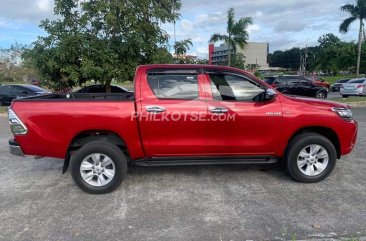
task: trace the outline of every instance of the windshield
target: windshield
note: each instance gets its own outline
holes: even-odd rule
[[[345,83],[349,81],[349,79],[344,79],[337,81],[337,83]]]

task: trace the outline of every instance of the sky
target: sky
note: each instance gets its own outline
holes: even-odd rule
[[[349,15],[340,11],[340,6],[349,3],[354,3],[355,0],[242,0],[181,0],[182,4],[180,20],[176,22],[176,41],[191,38],[194,46],[187,53],[203,58],[207,58],[208,52],[208,42],[212,33],[219,33],[224,34],[226,30],[227,11],[230,7],[234,7],[237,21],[240,17],[253,17],[254,23],[248,28],[249,34],[249,41],[268,42],[270,47],[270,52],[289,49],[293,47],[315,46],[319,37],[327,33],[334,33],[343,40],[350,41],[356,41],[358,34],[358,24],[354,23],[347,34],[339,34],[339,24]],[[16,42],[23,44],[30,44],[45,33],[39,26],[41,20],[47,18],[54,18],[53,12],[54,0],[1,0],[0,15],[0,48],[7,48]],[[174,37],[173,24],[166,24],[162,26],[171,37],[170,42],[173,45]]]

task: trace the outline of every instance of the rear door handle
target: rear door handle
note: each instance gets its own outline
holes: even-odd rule
[[[163,107],[159,106],[146,106],[146,111],[148,112],[155,113],[159,113],[164,112],[167,110]]]
[[[221,107],[210,107],[209,109],[211,113],[221,114],[226,113],[229,111],[227,108]]]

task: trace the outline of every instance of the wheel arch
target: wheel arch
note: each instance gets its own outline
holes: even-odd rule
[[[80,132],[73,137],[68,147],[67,152],[65,159],[62,173],[66,172],[68,168],[72,153],[73,152],[77,150],[87,143],[94,141],[106,141],[111,143],[114,144],[121,149],[121,150],[125,155],[128,161],[130,160],[130,156],[127,144],[126,143],[120,135],[115,132],[107,130],[85,130],[81,132]]]
[[[314,133],[319,134],[325,137],[332,142],[336,150],[337,155],[337,159],[340,159],[341,155],[340,145],[339,138],[335,131],[330,128],[321,126],[311,126],[307,127],[304,127],[298,130],[289,138],[287,142],[286,149],[285,153],[287,153],[287,149],[292,140],[297,136],[304,133]]]

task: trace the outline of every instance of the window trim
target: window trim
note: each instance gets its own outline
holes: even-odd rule
[[[216,101],[233,102],[255,103],[257,102],[253,100],[219,100],[214,98],[212,88],[212,81],[210,77],[210,74],[227,74],[237,76],[243,78],[247,80],[251,83],[254,84],[263,89],[263,91],[265,91],[269,88],[265,85],[262,85],[262,84],[256,81],[251,79],[244,74],[243,74],[239,72],[232,71],[212,70],[206,69],[204,73],[208,78],[209,83],[210,87],[211,96],[212,100]]]
[[[173,69],[167,69],[161,68],[159,69],[151,69],[146,72],[146,80],[149,87],[156,99],[161,100],[185,100],[189,101],[196,100],[200,100],[200,86],[199,77],[202,71],[198,68],[194,68],[180,69],[181,68]],[[198,91],[197,98],[192,99],[180,98],[163,98],[158,96],[154,91],[150,83],[148,78],[150,73],[155,74],[192,74],[192,75],[196,74],[197,80],[197,85]]]

